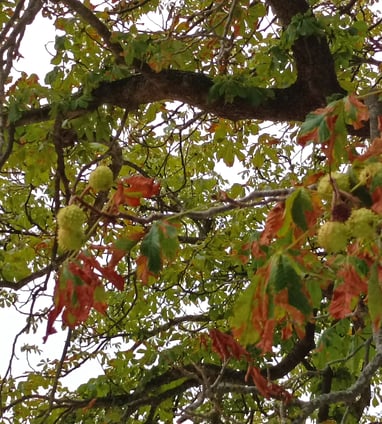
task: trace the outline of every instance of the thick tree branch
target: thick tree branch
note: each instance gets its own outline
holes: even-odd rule
[[[334,61],[327,42],[326,37],[322,34],[317,33],[309,36],[299,37],[296,39],[292,47],[293,54],[297,71],[297,85],[301,90],[302,97],[307,93],[313,103],[316,103],[318,107],[326,104],[326,97],[331,94],[344,92],[338,82],[335,70]],[[308,18],[309,4],[304,0],[293,0],[287,2],[283,0],[268,0],[275,14],[285,28],[291,24],[292,18],[299,14],[302,17]],[[312,14],[311,18],[314,19]]]
[[[136,110],[139,106],[159,101],[177,101],[185,103],[217,116],[233,120],[254,119],[276,121],[303,121],[306,114],[322,105],[322,98],[338,91],[338,86],[326,87],[326,93],[323,89],[320,99],[310,97],[310,93],[302,90],[299,84],[283,89],[269,89],[269,99],[258,106],[253,106],[249,100],[237,98],[231,103],[226,103],[223,99],[212,102],[209,97],[209,91],[213,84],[213,79],[201,73],[173,70],[166,70],[158,73],[140,74],[116,81],[103,83],[92,92],[93,100],[85,109],[67,112],[67,118],[74,118],[85,114],[104,104],[118,106],[130,111]],[[25,111],[20,119],[16,122],[16,126],[51,120],[49,105],[41,108]]]

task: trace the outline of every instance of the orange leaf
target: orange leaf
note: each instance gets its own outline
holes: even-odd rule
[[[106,267],[101,268],[101,272],[102,276],[112,283],[114,287],[121,291],[124,289],[124,285],[125,281],[123,277],[116,271],[110,266],[106,266]]]
[[[292,400],[292,395],[282,387],[268,380],[261,374],[260,370],[256,367],[252,366],[247,370],[247,376],[251,376],[260,394],[266,398],[273,398],[277,399],[282,400],[288,403]]]
[[[358,99],[353,93],[346,98],[345,105],[345,111],[348,112],[347,117],[355,129],[359,129],[364,126],[363,121],[365,122],[369,120],[369,113],[368,109],[366,105],[360,101]],[[354,109],[356,113],[354,117]]]
[[[327,125],[330,135],[328,140],[324,143],[323,144],[322,150],[328,159],[328,163],[329,165],[333,163],[335,159],[334,153],[334,149],[336,142],[337,139],[335,129],[335,125],[338,118],[338,115],[329,115],[326,120]]]
[[[260,243],[263,245],[269,245],[276,236],[277,232],[279,231],[282,226],[284,218],[285,204],[282,202],[278,202],[274,207],[269,213],[266,220],[264,230],[260,238]]]
[[[265,321],[262,334],[261,335],[261,339],[259,343],[258,342],[256,346],[264,353],[268,352],[272,352],[273,343],[274,329],[275,331],[276,321],[273,319],[269,319]]]
[[[363,293],[367,293],[368,289],[367,284],[363,278],[358,274],[352,265],[346,265],[344,269],[340,271],[339,276],[343,277],[343,283],[341,284],[334,290],[332,300],[329,309],[329,313],[336,319],[342,319],[352,312],[351,305],[354,298],[359,296]]]
[[[160,188],[160,183],[155,183],[153,179],[137,175],[139,176],[132,176],[125,179],[124,182],[131,186],[125,190],[126,198],[126,203],[131,206],[138,206],[140,203],[140,198],[150,198],[154,196],[159,194]]]
[[[138,279],[141,280],[144,285],[147,285],[150,277],[156,277],[153,273],[149,271],[148,264],[148,257],[144,256],[141,256],[136,259],[137,269],[136,271]]]
[[[95,404],[97,400],[97,398],[92,398],[94,399],[91,399],[87,405],[83,408],[82,407],[82,411],[85,413],[88,412],[89,409],[93,408],[93,407]]]
[[[250,356],[249,352],[240,345],[230,334],[224,333],[216,329],[212,329],[208,331],[212,342],[212,347],[215,352],[220,356],[222,360],[226,360],[233,357],[239,360],[243,357],[248,361],[250,361]]]

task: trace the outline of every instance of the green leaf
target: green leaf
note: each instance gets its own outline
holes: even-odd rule
[[[376,261],[372,266],[370,270],[370,276],[368,280],[368,308],[373,325],[375,329],[379,328],[381,323],[382,317],[382,290],[381,285],[379,279],[379,275],[378,264]]]
[[[161,269],[162,265],[161,250],[161,242],[160,244],[161,232],[158,224],[156,221],[152,226],[148,234],[144,238],[141,245],[141,250],[142,254],[148,258],[148,265],[149,271],[155,274],[159,273]]]
[[[240,341],[245,347],[249,344],[256,344],[259,340],[259,335],[253,328],[252,321],[252,311],[254,307],[255,297],[260,278],[259,276],[255,276],[254,280],[250,284],[245,290],[243,290],[235,302],[233,309],[233,314],[230,318],[230,326],[240,331]]]
[[[306,219],[305,213],[313,210],[313,208],[309,192],[303,188],[296,190],[293,194],[289,196],[286,202],[286,210],[291,203],[291,215],[294,223],[304,231],[308,231],[308,225]]]
[[[274,256],[271,260],[270,272],[269,279],[269,285],[276,293],[290,286],[296,285],[300,285],[300,278],[296,271],[290,258],[290,257],[283,254],[279,254]]]
[[[178,235],[177,226],[165,220],[158,222],[158,228],[160,239],[160,245],[162,254],[164,258],[171,261],[175,259],[177,255],[179,247]]]

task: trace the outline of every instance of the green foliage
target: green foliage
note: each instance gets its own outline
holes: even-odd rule
[[[369,139],[369,119],[376,119],[364,102],[380,91],[381,30],[376,1],[249,1],[107,1],[22,2],[13,0],[0,2],[0,247],[0,306],[4,327],[0,386],[1,422],[41,424],[167,423],[180,422],[210,423],[292,422],[304,419],[366,423],[381,420],[379,411],[365,406],[381,403],[380,330],[381,322],[381,278],[382,150],[380,138]],[[36,75],[19,58],[30,58],[22,37],[31,38],[33,28],[43,35],[49,58]],[[372,364],[376,370],[370,378],[365,374]],[[348,388],[363,385],[350,397]],[[329,224],[322,244],[323,223]]]
[[[227,103],[232,103],[237,98],[245,99],[254,107],[260,106],[264,102],[273,98],[274,97],[272,89],[265,89],[257,87],[256,80],[249,75],[241,74],[243,75],[238,75],[218,76],[214,79],[214,83],[209,92],[209,96],[211,103],[222,98]]]

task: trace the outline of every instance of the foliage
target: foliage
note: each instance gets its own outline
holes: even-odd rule
[[[382,263],[381,259],[382,199],[382,108],[380,102],[381,40],[378,2],[301,0],[188,2],[66,0],[59,2],[36,0],[0,1],[0,185],[0,306],[4,322],[12,321],[13,340],[4,340],[0,382],[2,423],[238,423],[319,422],[368,423],[382,418],[376,407],[381,401],[382,329]],[[38,75],[23,67],[24,41],[30,26],[37,28],[42,21],[49,26],[50,65]],[[15,360],[23,358],[21,371]]]

